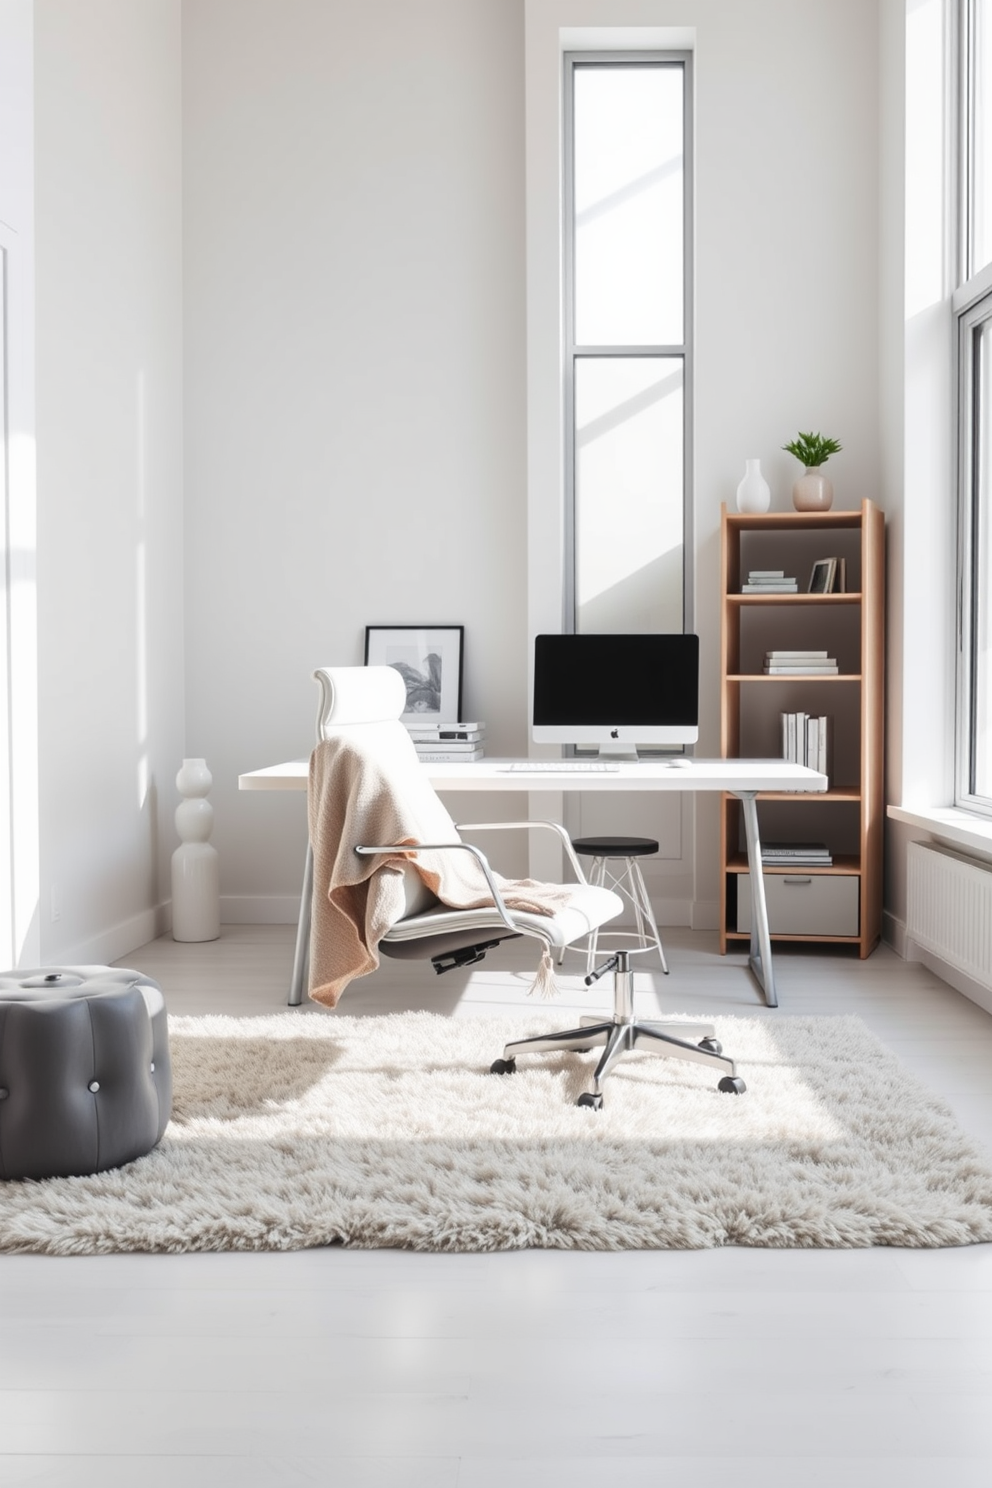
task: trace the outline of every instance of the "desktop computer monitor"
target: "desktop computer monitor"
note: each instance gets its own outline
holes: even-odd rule
[[[660,634],[597,634],[538,635],[535,640],[535,656],[532,735],[536,742],[598,747],[600,755],[635,756],[638,747],[694,744],[698,737],[698,695],[699,643],[696,634]]]

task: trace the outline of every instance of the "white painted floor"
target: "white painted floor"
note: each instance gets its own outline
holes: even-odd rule
[[[781,1252],[737,1250],[596,1255],[531,1252],[478,1256],[320,1250],[293,1254],[84,1257],[0,1257],[0,1484],[84,1488],[279,1488],[313,1483],[345,1488],[640,1488],[724,1488],[986,1488],[992,1477],[992,1247],[945,1251]],[[837,951],[776,954],[781,1009],[766,1011],[740,957],[719,958],[714,935],[669,930],[664,937],[673,975],[637,975],[642,1009],[785,1017],[854,1011],[956,1110],[961,1123],[992,1153],[992,1018],[918,966],[904,964],[884,947],[863,963]],[[161,981],[172,1012],[270,1013],[284,1006],[294,935],[288,927],[227,927],[217,943],[184,946],[162,939],[125,958]],[[472,970],[436,979],[428,966],[393,963],[347,992],[340,1010],[357,1015],[425,1006],[460,1017],[522,1008],[534,951],[513,944]],[[582,989],[577,960],[560,1006],[563,1014],[603,1006],[606,993]]]

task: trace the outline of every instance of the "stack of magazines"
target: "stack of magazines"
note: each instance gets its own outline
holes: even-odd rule
[[[769,650],[765,655],[763,670],[766,675],[837,675],[839,671],[837,660],[829,656],[826,650]]]
[[[766,867],[829,867],[833,863],[832,855],[825,844],[820,842],[801,842],[797,843],[783,842],[762,842],[761,847],[762,864]]]
[[[796,577],[786,576],[783,570],[749,570],[747,581],[742,586],[742,594],[796,593],[798,588]]]
[[[454,762],[478,760],[484,756],[483,744],[485,725],[480,722],[454,722],[431,725],[409,725],[408,729],[420,760],[427,762]]]

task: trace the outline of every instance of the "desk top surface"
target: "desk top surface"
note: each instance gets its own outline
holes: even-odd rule
[[[694,759],[686,766],[677,766],[658,758],[620,763],[616,771],[510,771],[510,764],[520,762],[494,758],[468,762],[425,762],[423,766],[433,786],[440,791],[486,791],[529,793],[540,791],[703,791],[824,792],[828,787],[827,776],[808,768],[782,759]],[[307,790],[308,759],[299,759],[258,769],[239,776],[239,790]]]

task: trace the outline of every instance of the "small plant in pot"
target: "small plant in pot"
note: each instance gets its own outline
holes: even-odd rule
[[[821,468],[830,456],[843,448],[838,440],[812,432],[800,432],[795,439],[784,445],[783,449],[795,456],[805,466],[804,473],[795,483],[793,489],[793,502],[796,509],[802,511],[827,511],[833,504],[833,489],[831,481],[822,472]]]

